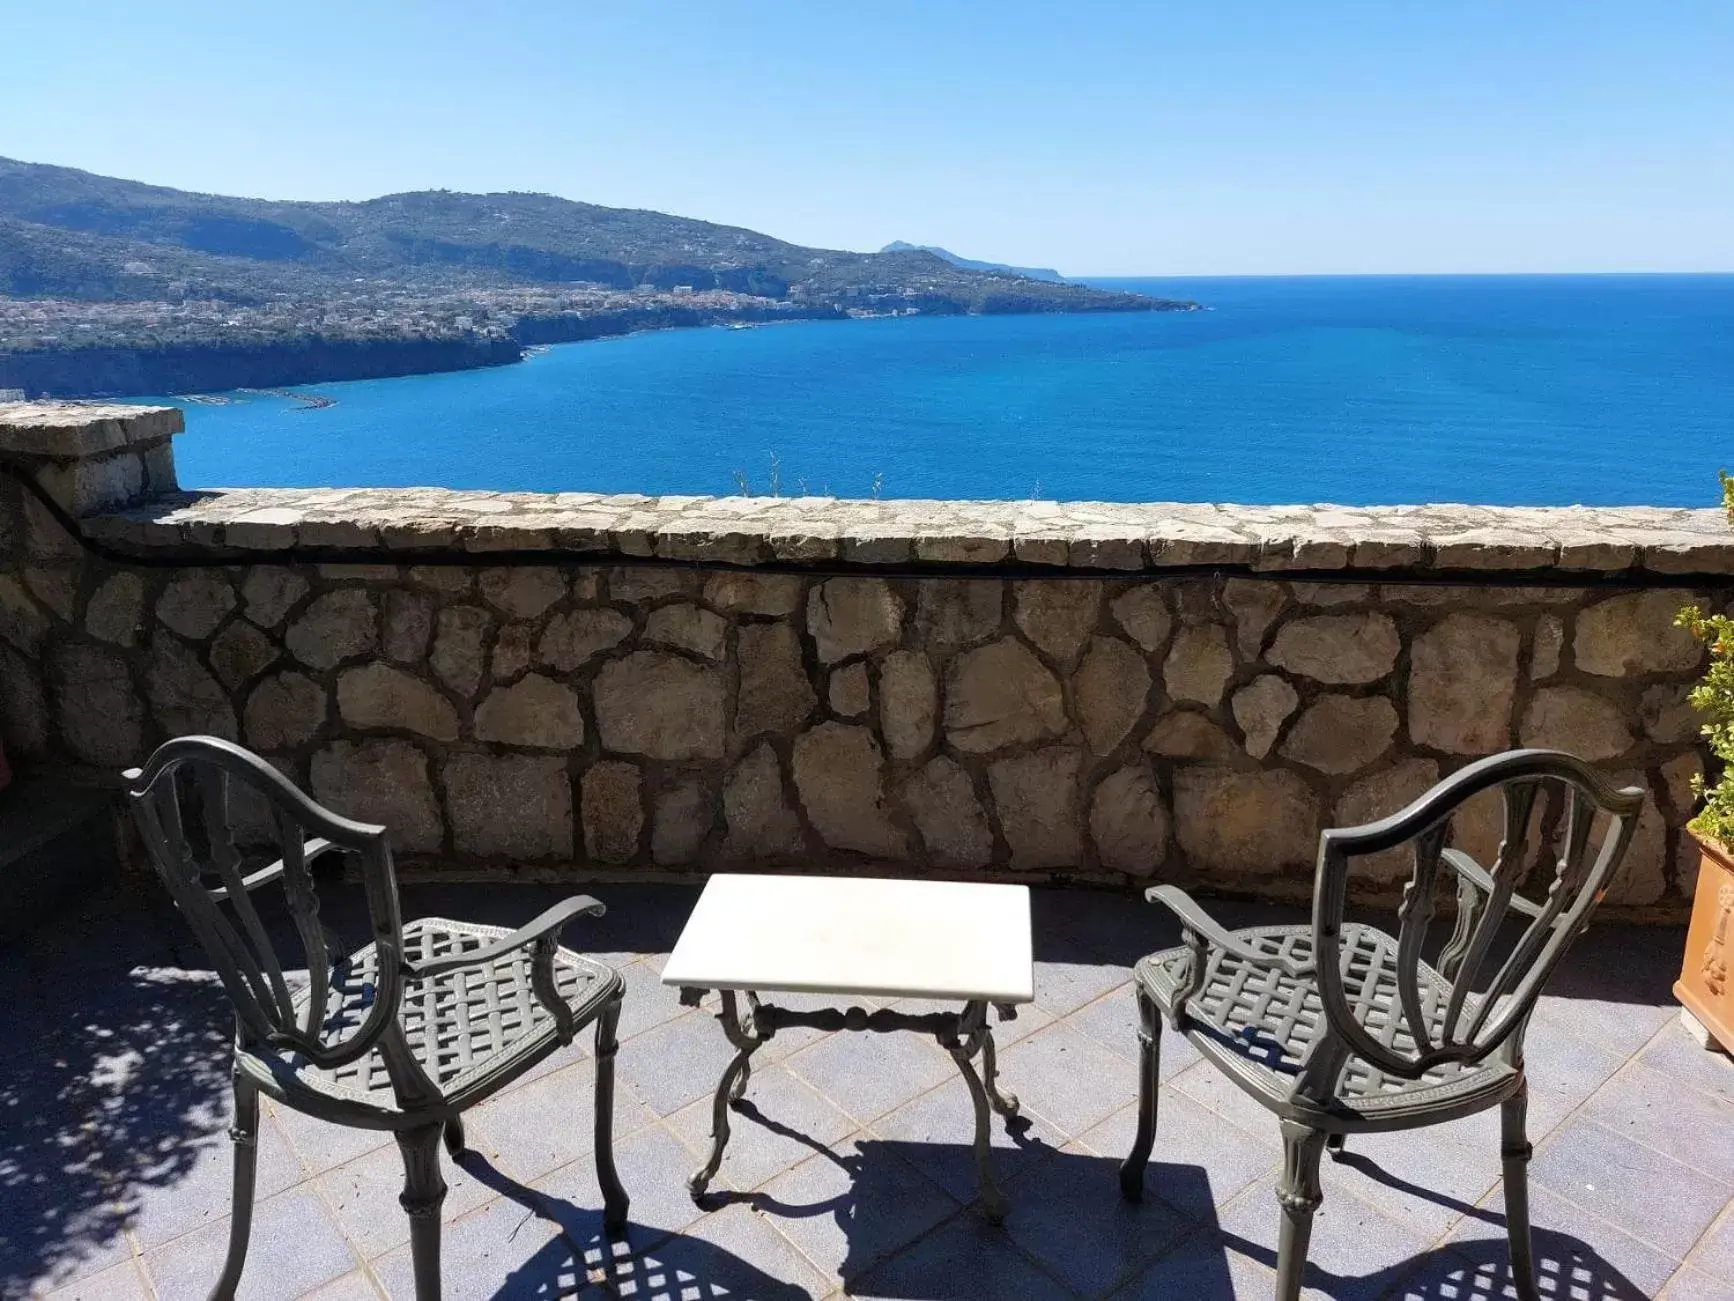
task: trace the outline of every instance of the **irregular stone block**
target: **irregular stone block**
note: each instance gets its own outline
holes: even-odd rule
[[[820,663],[829,664],[894,645],[901,635],[903,602],[884,580],[876,578],[835,578],[813,587],[808,598],[808,628],[817,646]]]
[[[1067,725],[1060,683],[1025,645],[1009,637],[961,654],[951,662],[946,681],[944,724],[950,743],[960,750],[978,754],[1063,734]]]
[[[474,573],[465,566],[437,564],[412,566],[409,571],[409,579],[416,584],[446,594],[466,593],[470,588]]]
[[[506,615],[518,619],[534,619],[565,597],[567,590],[565,576],[559,569],[548,567],[514,567],[484,569],[479,580],[481,594],[485,600]]]
[[[1193,867],[1235,880],[1312,867],[1316,853],[1319,828],[1318,800],[1309,786],[1296,773],[1281,769],[1246,771],[1205,765],[1179,767],[1173,774],[1177,841]]]
[[[317,596],[289,628],[284,640],[291,654],[303,664],[316,669],[329,669],[339,664],[374,652],[378,641],[377,619],[372,597],[365,589],[347,588]]]
[[[1245,738],[1245,749],[1250,756],[1261,759],[1268,755],[1283,725],[1298,705],[1299,697],[1293,686],[1278,674],[1264,674],[1236,692],[1232,699],[1232,710]]]
[[[738,631],[738,659],[740,675],[734,726],[737,740],[747,740],[763,733],[788,734],[803,726],[817,705],[817,697],[802,660],[799,638],[793,626],[785,623],[742,625]]]
[[[690,603],[679,603],[658,608],[649,613],[643,638],[645,642],[675,647],[712,661],[722,659],[726,642],[727,622],[711,611]]]
[[[34,655],[51,625],[50,619],[20,582],[11,574],[0,574],[0,637],[28,655]]]
[[[153,638],[146,673],[147,693],[155,720],[166,736],[211,735],[230,740],[237,738],[235,716],[227,693],[199,660],[192,649],[168,634],[160,633]]]
[[[1633,737],[1618,706],[1593,692],[1578,687],[1559,686],[1538,689],[1524,713],[1521,730],[1522,743],[1526,747],[1559,749],[1591,762],[1614,758],[1631,748]]]
[[[1331,685],[1371,683],[1387,676],[1394,667],[1401,640],[1391,617],[1377,611],[1354,614],[1310,616],[1291,620],[1281,628],[1266,658],[1275,665]]]
[[[491,675],[497,681],[507,681],[514,678],[528,668],[532,657],[532,645],[535,633],[535,626],[526,622],[508,624],[501,628],[494,645],[491,661]]]
[[[278,626],[309,589],[308,581],[293,570],[276,566],[255,566],[248,569],[242,588],[246,617],[262,628],[270,629]]]
[[[459,727],[455,709],[433,686],[385,663],[372,663],[343,671],[337,683],[338,710],[345,724],[356,728],[405,730],[447,742],[458,739]]]
[[[426,657],[433,626],[433,604],[426,596],[409,590],[395,589],[386,593],[383,599],[384,626],[383,631],[383,649],[386,657],[398,663],[408,665],[420,663]]]
[[[102,640],[126,647],[134,646],[142,627],[144,586],[139,576],[128,571],[110,576],[92,596],[85,611],[84,626],[89,634]]]
[[[536,650],[540,661],[563,673],[577,670],[595,656],[613,648],[628,638],[632,630],[632,621],[619,611],[604,608],[579,610],[551,617]]]
[[[46,694],[32,661],[8,647],[0,644],[0,739],[9,755],[15,758],[39,754],[47,748],[49,726]]]
[[[1640,701],[1639,714],[1646,735],[1656,742],[1673,743],[1689,740],[1698,736],[1705,720],[1690,702],[1691,685],[1683,684],[1658,684],[1645,689]]]
[[[881,731],[891,757],[900,760],[912,759],[925,751],[932,741],[937,711],[937,682],[930,662],[925,652],[899,650],[891,653],[881,662],[879,688]]]
[[[1238,755],[1238,747],[1222,728],[1204,715],[1186,710],[1177,710],[1164,715],[1155,723],[1143,744],[1143,749],[1150,753],[1175,758],[1230,758]]]
[[[1398,715],[1390,700],[1382,696],[1356,697],[1332,694],[1321,697],[1303,712],[1291,729],[1282,750],[1284,756],[1329,774],[1347,774],[1365,767],[1388,751],[1398,727]]]
[[[762,744],[737,764],[725,784],[723,799],[727,832],[723,853],[732,860],[750,862],[783,862],[805,855],[806,846],[802,828],[785,795],[780,765],[769,744]]]
[[[1573,642],[1574,661],[1579,670],[1600,676],[1625,677],[1654,672],[1685,672],[1698,668],[1704,650],[1688,630],[1674,625],[1675,616],[1682,607],[1693,602],[1690,591],[1653,590],[1620,595],[1596,603],[1577,612]]]
[[[1359,583],[1303,582],[1293,582],[1288,586],[1298,603],[1316,607],[1327,607],[1364,602],[1370,598],[1372,589],[1369,585]]]
[[[659,795],[654,806],[651,843],[652,860],[659,866],[675,866],[695,862],[712,823],[713,816],[710,798],[703,787],[697,780],[687,780]]]
[[[69,623],[74,620],[77,592],[77,571],[70,565],[58,564],[45,567],[33,567],[24,571],[25,583],[38,600],[62,620]]]
[[[1011,853],[1009,867],[1019,871],[1081,866],[1084,862],[1078,784],[1082,755],[1071,747],[1055,745],[994,762],[988,771],[997,822]]]
[[[1176,700],[1194,701],[1209,706],[1217,706],[1234,671],[1233,655],[1229,648],[1225,629],[1217,625],[1209,624],[1181,628],[1164,662],[1164,682],[1168,695]]]
[[[856,661],[832,672],[828,684],[828,701],[833,712],[844,718],[857,718],[866,713],[870,706],[870,688],[866,662]]]
[[[724,742],[724,683],[716,670],[702,668],[678,656],[652,651],[639,651],[604,665],[594,683],[594,700],[597,724],[604,749],[615,753],[634,754],[671,761],[722,757]]]
[[[1108,637],[1094,637],[1089,650],[1073,677],[1073,690],[1079,721],[1090,748],[1098,755],[1108,755],[1130,734],[1144,715],[1152,681],[1151,675],[1143,657],[1124,642]]]
[[[1001,624],[1005,585],[996,580],[927,581],[918,587],[916,634],[921,643],[933,650],[944,651],[976,644],[996,634]]]
[[[446,760],[443,771],[447,810],[451,821],[456,851],[460,854],[513,859],[571,859],[573,851],[573,815],[571,785],[564,758],[515,755],[457,754]]]
[[[1286,603],[1284,588],[1276,582],[1230,577],[1223,585],[1222,602],[1236,622],[1236,641],[1242,657],[1250,660],[1257,658],[1262,651],[1264,636]]]
[[[1338,827],[1356,827],[1380,820],[1400,811],[1432,788],[1439,779],[1438,764],[1432,759],[1408,758],[1356,781],[1337,801],[1332,824]],[[1349,862],[1351,880],[1363,880],[1376,884],[1388,884],[1409,875],[1413,867],[1413,852],[1411,846],[1400,846],[1379,853],[1351,858]]]
[[[701,588],[701,575],[687,569],[643,566],[610,568],[606,574],[610,600],[631,604],[647,604],[675,595],[695,596]]]
[[[252,749],[267,751],[292,748],[312,739],[326,722],[328,706],[325,688],[302,674],[287,670],[266,678],[255,687],[247,699],[243,719],[246,742]]]
[[[1541,680],[1551,677],[1558,671],[1564,638],[1563,622],[1555,615],[1541,615],[1537,622],[1533,638],[1529,670],[1530,680]]]
[[[581,787],[581,821],[586,852],[591,860],[616,865],[628,863],[635,855],[644,820],[641,798],[642,777],[638,768],[631,763],[603,760],[592,765],[583,775]]]
[[[1157,781],[1146,765],[1138,764],[1120,769],[1102,780],[1097,786],[1092,799],[1090,818],[1091,836],[1102,865],[1142,877],[1150,876],[1160,867],[1166,855],[1170,833],[1169,816]]]
[[[705,584],[704,600],[716,609],[732,613],[744,613],[774,616],[787,616],[799,609],[803,590],[803,580],[796,575],[774,574],[729,571],[712,575]]]
[[[1644,790],[1645,796],[1625,857],[1611,879],[1605,901],[1617,905],[1637,907],[1657,904],[1667,892],[1667,827],[1657,803],[1654,791],[1642,773],[1633,770],[1610,775],[1618,787],[1637,787]]]
[[[534,672],[509,687],[495,688],[475,710],[474,733],[478,740],[502,744],[546,749],[569,750],[583,744],[584,726],[577,694],[570,688]]]
[[[112,651],[84,643],[61,643],[51,657],[54,710],[64,742],[77,758],[104,768],[123,767],[142,758],[142,727],[145,706],[135,690],[125,661]]]
[[[1417,744],[1453,754],[1480,755],[1493,753],[1508,747],[1521,637],[1517,628],[1505,620],[1462,611],[1449,616],[1415,639],[1411,649],[1408,700],[1410,738]]]
[[[211,644],[209,655],[212,668],[225,687],[234,690],[255,677],[278,658],[280,648],[251,623],[238,618],[226,626]]]
[[[902,798],[930,859],[939,866],[967,869],[987,867],[993,855],[993,837],[968,774],[949,756],[937,755],[902,786]]]
[[[826,721],[795,739],[792,757],[793,779],[810,822],[827,845],[880,858],[904,858],[907,854],[906,838],[886,813],[883,783],[883,756],[870,729]]]
[[[450,689],[465,698],[473,697],[484,675],[484,642],[493,618],[479,606],[452,606],[440,611],[437,620],[437,630],[429,663],[439,677]]]
[[[310,768],[312,793],[319,802],[346,817],[387,827],[393,849],[410,853],[435,854],[441,850],[444,832],[430,780],[427,757],[410,741],[394,739],[375,739],[358,742],[339,740],[313,755]]]
[[[1015,623],[1029,640],[1064,670],[1070,670],[1098,625],[1104,585],[1100,580],[1076,579],[1032,580],[1013,583]]]
[[[1142,649],[1151,654],[1159,653],[1167,643],[1174,623],[1160,587],[1152,583],[1134,586],[1113,600],[1111,606],[1115,619]]]

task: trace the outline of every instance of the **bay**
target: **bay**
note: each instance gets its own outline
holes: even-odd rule
[[[1094,280],[1098,285],[1199,300],[1209,311],[1095,316],[922,317],[671,331],[553,347],[519,365],[469,372],[306,386],[335,403],[315,410],[288,398],[241,394],[229,405],[190,405],[176,455],[186,486],[440,486],[516,490],[925,497],[1272,502],[1709,505],[1717,501],[1716,469],[1734,462],[1734,276],[1358,277]]]

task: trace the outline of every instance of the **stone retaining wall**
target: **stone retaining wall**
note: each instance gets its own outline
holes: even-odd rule
[[[1470,758],[1520,744],[1567,748],[1650,792],[1616,902],[1660,915],[1682,908],[1696,860],[1682,834],[1702,756],[1685,694],[1701,667],[1700,648],[1671,622],[1685,601],[1726,604],[1734,547],[1718,512],[1405,510],[663,499],[371,491],[175,494],[166,449],[175,413],[31,408],[0,413],[0,451],[32,471],[93,537],[137,562],[91,556],[13,482],[0,487],[0,732],[15,760],[119,771],[167,736],[197,731],[237,739],[266,755],[331,807],[392,827],[401,861],[470,874],[585,876],[778,866],[1105,882],[1175,879],[1264,894],[1307,894],[1318,829],[1382,817]],[[1485,856],[1498,836],[1489,809],[1461,819],[1458,835]],[[1362,896],[1388,897],[1405,864],[1366,863]]]

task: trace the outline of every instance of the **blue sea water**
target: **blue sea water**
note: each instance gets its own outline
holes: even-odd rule
[[[281,398],[249,397],[226,406],[190,406],[176,455],[188,486],[411,486],[692,493],[770,492],[899,497],[1381,503],[1453,501],[1494,504],[1714,504],[1718,466],[1734,464],[1734,276],[1559,277],[1381,277],[1100,280],[1093,284],[1198,300],[1208,312],[804,322],[755,329],[671,331],[559,346],[520,365],[471,372],[308,386],[337,404],[313,411]]]

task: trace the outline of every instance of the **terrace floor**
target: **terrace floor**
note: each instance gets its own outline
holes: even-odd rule
[[[708,1099],[728,1054],[712,1008],[683,1009],[657,975],[696,894],[678,886],[597,887],[610,915],[569,927],[566,941],[620,967],[626,981],[616,1121],[618,1167],[633,1199],[628,1235],[604,1241],[589,1148],[592,1063],[575,1047],[470,1116],[471,1153],[448,1167],[443,1270],[447,1297],[816,1298],[1264,1297],[1273,1289],[1277,1125],[1173,1036],[1165,1036],[1160,1126],[1144,1204],[1121,1203],[1114,1173],[1132,1138],[1136,1076],[1131,961],[1175,939],[1155,909],[1128,898],[1081,892],[1036,892],[1037,1003],[1000,1031],[1002,1079],[1024,1102],[1024,1120],[996,1123],[999,1170],[1014,1209],[1003,1231],[987,1227],[975,1209],[968,1098],[949,1058],[916,1035],[780,1034],[762,1053],[708,1212],[692,1205],[683,1182],[707,1146]],[[203,1298],[220,1271],[229,1202],[227,1008],[190,935],[150,888],[124,886],[0,961],[0,1295],[122,1300]],[[1681,933],[1606,925],[1591,931],[1542,1001],[1530,1033],[1533,1213],[1547,1297],[1734,1297],[1734,1061],[1699,1049],[1680,1027],[1670,992]],[[1327,1161],[1309,1280],[1317,1296],[1472,1299],[1507,1295],[1496,1112],[1438,1129],[1352,1144],[1345,1160]],[[409,1298],[412,1292],[397,1150],[387,1135],[320,1124],[268,1105],[261,1138],[259,1196],[243,1298]],[[530,887],[406,887],[404,910],[517,925],[564,892]],[[1285,909],[1222,906],[1233,925],[1287,917]],[[355,907],[335,889],[327,912]]]

